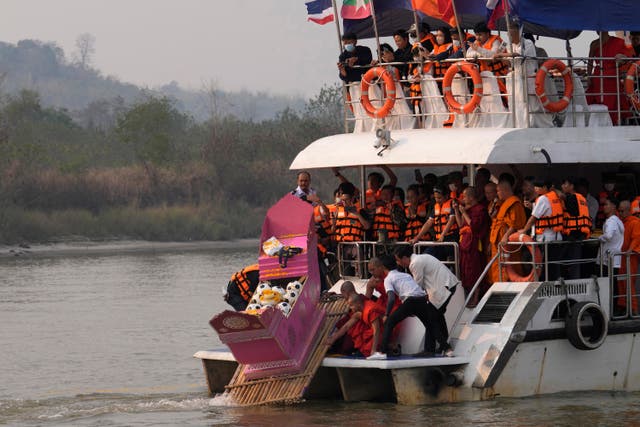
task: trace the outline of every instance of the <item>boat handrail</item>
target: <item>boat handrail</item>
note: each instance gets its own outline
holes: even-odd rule
[[[453,259],[440,260],[441,262],[454,272],[457,278],[460,278],[460,253],[459,246],[457,242],[442,242],[424,241],[414,243],[413,250],[415,254],[422,254],[426,252],[428,253],[430,248],[439,247],[445,247],[450,246],[453,250]]]
[[[617,273],[612,269],[608,269],[608,274],[610,294],[610,311],[612,320],[620,320],[628,318],[640,318],[640,273],[637,271],[640,263],[640,253],[632,251],[624,252],[610,252],[607,257],[608,265],[614,265],[614,259],[619,256],[621,259],[621,267]],[[622,281],[624,284],[624,293],[620,293],[620,285]],[[620,300],[621,304],[617,304]],[[620,309],[624,306],[624,310]]]
[[[481,108],[469,114],[454,114],[453,127],[607,127],[617,125],[640,125],[640,112],[633,103],[627,103],[627,95],[620,84],[606,85],[607,81],[615,80],[619,82],[624,77],[627,67],[639,58],[618,59],[611,57],[539,57],[520,56],[502,59],[514,63],[537,60],[538,64],[548,60],[560,60],[570,71],[575,87],[567,107],[559,112],[547,111],[542,105],[533,85],[534,75],[524,75],[527,66],[513,67],[514,71],[504,76],[496,76],[491,84],[491,79],[483,82],[483,99],[489,97],[486,106],[481,101]],[[390,124],[388,119],[384,125],[391,130],[409,128],[429,128],[449,126],[451,122],[450,113],[441,92],[442,77],[427,77],[431,73],[419,74],[423,92],[413,96],[407,91],[413,76],[402,76],[398,82],[405,91],[395,91],[397,104],[407,103],[406,107],[392,109],[389,117],[399,119]],[[346,83],[346,90],[358,86],[350,100],[345,100],[345,108],[354,111],[345,117],[347,122],[354,125],[354,131],[373,131],[382,123],[370,119],[359,104],[360,82]],[[544,96],[552,102],[559,100],[564,90],[564,80],[559,72],[548,72],[551,79],[545,86]],[[438,61],[378,63],[374,66],[389,66],[436,63],[452,64],[462,61],[476,62],[492,58],[469,59],[457,58]],[[587,64],[610,60],[615,66],[615,73],[596,72],[587,75]],[[455,77],[459,83],[454,95],[458,100],[468,102],[472,94],[466,93],[464,81],[469,81],[469,76]],[[373,90],[370,94],[370,100],[376,105],[382,101],[382,92]],[[594,89],[587,94],[589,79],[601,82],[599,90]],[[368,65],[353,67],[363,69],[372,67]],[[430,78],[437,86],[426,83]],[[616,87],[610,90],[605,86]],[[414,119],[409,121],[401,118]]]

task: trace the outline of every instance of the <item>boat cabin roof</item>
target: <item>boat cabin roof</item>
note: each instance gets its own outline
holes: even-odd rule
[[[635,163],[640,162],[640,134],[637,126],[620,126],[616,127],[586,128],[483,128],[391,130],[391,146],[385,150],[373,147],[377,139],[374,133],[355,133],[334,135],[322,138],[312,143],[299,153],[289,167],[294,170],[339,167],[387,165],[391,166],[473,164],[480,165],[533,164],[552,164]]]

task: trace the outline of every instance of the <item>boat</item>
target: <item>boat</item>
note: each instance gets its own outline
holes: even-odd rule
[[[466,299],[459,286],[445,313],[454,357],[402,357],[377,360],[343,357],[324,357],[301,392],[305,399],[325,398],[352,401],[389,401],[408,405],[446,403],[508,397],[520,397],[572,391],[639,391],[640,383],[640,314],[634,304],[640,299],[639,276],[628,272],[637,259],[635,253],[612,253],[579,259],[584,263],[596,263],[596,274],[582,274],[580,278],[543,280],[553,263],[568,264],[579,261],[569,259],[551,260],[535,255],[549,243],[529,241],[504,244],[493,261],[504,266],[515,265],[532,273],[526,278],[507,275],[490,287],[475,307],[467,307],[467,302],[478,289],[488,266]],[[613,175],[619,184],[637,195],[640,172],[640,123],[637,109],[624,107],[619,99],[628,95],[620,91],[614,93],[618,100],[616,109],[580,103],[584,81],[575,71],[579,58],[537,58],[561,61],[563,66],[552,83],[570,99],[546,126],[534,127],[534,115],[547,115],[527,87],[528,76],[511,74],[511,90],[523,90],[525,121],[518,123],[515,108],[499,113],[483,111],[482,107],[456,114],[457,125],[450,128],[390,129],[378,121],[377,130],[328,136],[315,141],[301,151],[291,163],[291,170],[357,168],[362,182],[368,169],[383,165],[395,168],[447,168],[451,170],[468,167],[468,184],[473,185],[475,168],[488,167],[495,176],[516,166],[523,175],[547,175],[558,179],[570,175],[591,177],[592,188],[598,188],[606,174]],[[225,341],[224,332],[219,335],[228,348],[196,352],[195,357],[202,360],[211,395],[229,390],[228,383],[238,377],[238,367],[263,362],[257,341],[237,336]],[[390,242],[367,241],[339,244],[337,253],[340,278],[331,290],[338,290],[343,280],[351,280],[361,292],[369,275],[365,266],[372,256],[389,251]],[[241,318],[246,330],[264,315],[255,328],[276,330],[268,322],[277,322],[282,329],[295,330],[300,324],[310,324],[308,345],[317,345],[324,313],[321,304],[305,314],[293,313],[286,319],[273,310],[259,316],[226,312],[211,321],[220,334],[219,319]],[[307,272],[297,272],[294,276],[308,275],[306,287],[314,290],[307,301],[320,303],[313,232],[303,237]],[[404,354],[420,353],[425,328],[413,317],[402,322],[399,340]],[[306,348],[298,359],[282,352],[268,361],[296,361],[281,375],[300,375],[312,349]],[[417,254],[432,246],[448,245],[454,248],[450,266],[456,272],[459,265],[458,243],[423,242],[413,246]],[[627,267],[625,273],[604,272],[602,260],[620,256]],[[253,379],[260,382],[279,377],[279,372],[254,370]],[[514,262],[507,257],[517,247],[534,256]],[[582,242],[594,254],[601,250],[598,238]],[[507,115],[506,124],[492,127],[491,115]],[[287,228],[275,233],[263,230],[262,240],[291,233]],[[291,217],[288,207],[278,221],[286,228]],[[261,252],[261,276],[264,264],[272,261]],[[491,76],[484,76],[483,87],[492,87]],[[303,224],[309,225],[311,214],[307,208]],[[298,204],[288,196],[279,203]],[[356,259],[346,259],[346,252],[357,253]],[[456,94],[462,102],[471,102],[462,94]],[[500,98],[500,92],[481,95]],[[613,292],[622,283],[624,293]],[[237,349],[240,340],[246,347]],[[573,84],[573,92],[565,90]]]

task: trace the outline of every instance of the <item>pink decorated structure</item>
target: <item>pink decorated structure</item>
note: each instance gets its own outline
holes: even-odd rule
[[[314,343],[316,335],[324,317],[324,312],[317,307],[321,288],[317,252],[317,242],[313,219],[313,209],[311,205],[292,195],[287,195],[268,210],[262,229],[259,260],[261,281],[282,282],[297,280],[306,277],[303,287],[288,317],[276,308],[270,307],[262,310],[256,315],[227,310],[215,316],[209,323],[216,330],[222,342],[228,346],[237,361],[245,366],[245,376],[248,380],[276,375],[299,373],[303,371]],[[262,251],[262,242],[274,236],[284,245],[301,248],[302,252],[287,259],[286,267],[282,267],[277,256],[269,256]]]

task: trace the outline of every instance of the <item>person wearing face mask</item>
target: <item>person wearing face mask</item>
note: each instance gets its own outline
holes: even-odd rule
[[[446,62],[439,62],[448,59],[452,51],[452,41],[450,29],[447,27],[440,27],[436,32],[436,43],[429,57],[430,60],[435,61],[433,67],[433,74],[435,78],[443,78],[450,64]]]
[[[372,55],[371,51],[368,47],[357,45],[357,38],[356,33],[345,33],[342,37],[342,41],[344,48],[343,52],[339,55],[339,60],[337,65],[340,79],[346,83],[349,97],[352,103],[350,105],[355,118],[353,132],[368,132],[374,129],[374,123],[369,117],[359,101],[361,97],[360,83],[362,76],[367,70],[372,61]]]
[[[596,216],[596,228],[601,229],[603,225],[606,218],[604,211],[604,206],[608,197],[617,199],[619,196],[619,192],[615,190],[615,176],[611,175],[605,175],[603,182],[603,189],[599,192],[598,197],[599,205],[598,212]]]

